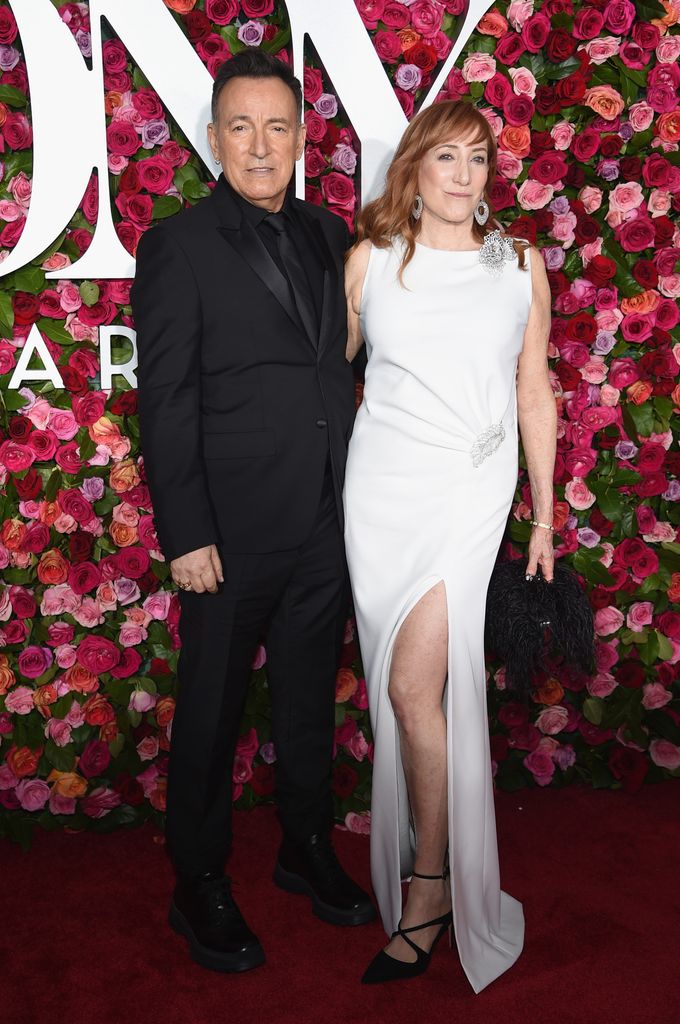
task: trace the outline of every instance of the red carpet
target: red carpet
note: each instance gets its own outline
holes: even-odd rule
[[[334,928],[313,919],[306,900],[279,892],[269,881],[279,832],[271,808],[237,816],[238,845],[230,870],[240,882],[235,893],[247,918],[266,946],[268,965],[238,977],[204,972],[187,958],[183,943],[165,924],[171,871],[154,828],[104,835],[38,834],[29,854],[2,842],[2,910],[0,918],[0,1013],[4,1024],[334,1024],[341,1022],[405,1024],[528,1024],[535,1021],[569,1024],[675,1024],[680,1018],[680,891],[678,867],[680,848],[680,785],[673,782],[646,787],[636,795],[573,788],[497,795],[503,886],[524,903],[527,925],[526,949],[515,967],[475,997],[453,952],[442,942],[427,975],[414,981],[377,988],[362,987],[358,980],[366,963],[383,942],[379,924],[353,929]],[[363,838],[336,831],[336,845],[345,864],[366,884],[369,843]]]

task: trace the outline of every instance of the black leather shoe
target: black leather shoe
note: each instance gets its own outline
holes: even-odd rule
[[[324,834],[312,835],[305,843],[294,844],[285,839],[280,849],[273,877],[276,884],[288,892],[310,896],[313,911],[317,917],[331,924],[352,926],[363,924],[375,919],[376,912],[369,897],[344,871],[338,861],[329,836]]]
[[[169,915],[169,923],[176,932],[186,938],[193,960],[202,966],[215,971],[230,972],[245,971],[263,964],[265,960],[264,952],[258,940],[248,927],[232,896],[230,879],[221,873],[208,872],[196,877],[179,877],[172,899]]]

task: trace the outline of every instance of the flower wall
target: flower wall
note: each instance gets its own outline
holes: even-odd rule
[[[468,98],[484,109],[499,142],[499,170],[494,206],[505,230],[533,241],[542,250],[554,299],[549,366],[559,415],[555,494],[555,552],[580,574],[595,611],[598,672],[590,679],[554,664],[525,707],[505,692],[502,666],[488,661],[493,765],[497,786],[586,784],[635,790],[645,781],[680,774],[680,575],[678,454],[680,241],[676,219],[680,194],[679,1],[632,3],[628,0],[499,2],[481,19],[439,98]],[[34,822],[47,827],[117,827],[163,814],[178,646],[178,602],[155,534],[132,390],[102,391],[99,381],[98,328],[112,323],[132,326],[128,281],[47,281],[44,272],[69,266],[90,244],[96,219],[97,181],[94,177],[70,226],[38,260],[0,280],[0,571],[0,811],[3,831],[25,842]],[[213,181],[119,40],[109,37],[104,44],[106,115],[114,218],[120,239],[132,254],[147,227],[208,195]],[[356,0],[356,6],[405,113],[411,117],[451,48],[465,10],[463,0]],[[312,47],[305,55],[306,195],[352,223],[360,201],[356,184],[360,144]],[[18,242],[30,202],[32,141],[27,75],[10,3],[0,4],[0,259]],[[164,0],[210,72],[245,46],[261,46],[287,60],[290,36],[284,4],[270,0]],[[338,819],[355,830],[369,830],[371,739],[359,652],[350,621],[337,681],[334,786]],[[259,649],[233,773],[235,800],[240,807],[271,797],[276,753],[270,741],[265,648]],[[6,387],[32,325],[36,324],[61,374],[63,386]],[[522,468],[505,553],[520,556],[529,536],[530,490]],[[90,54],[88,5],[54,2],[87,60]]]

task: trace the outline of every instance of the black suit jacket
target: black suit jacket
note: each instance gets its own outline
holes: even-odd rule
[[[263,552],[293,548],[301,544],[313,529],[329,448],[339,518],[342,526],[342,489],[347,446],[354,418],[353,372],[345,357],[347,334],[342,258],[350,238],[343,220],[322,208],[293,199],[311,251],[324,269],[319,338],[308,337],[281,272],[221,177],[210,197],[146,232],[138,246],[136,278],[130,293],[137,332],[139,407],[142,452],[160,543],[168,560],[213,542],[224,551]]]

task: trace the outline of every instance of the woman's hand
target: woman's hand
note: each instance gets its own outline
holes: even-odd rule
[[[553,581],[554,569],[554,559],[552,531],[543,527],[534,526],[530,537],[527,570],[527,575],[536,575],[538,566],[540,565],[542,576],[548,582]]]

